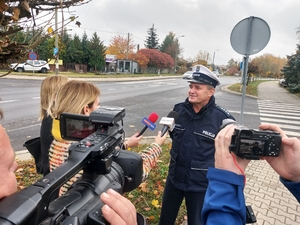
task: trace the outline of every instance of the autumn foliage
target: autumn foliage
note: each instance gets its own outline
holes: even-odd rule
[[[155,67],[161,69],[168,68],[172,69],[170,68],[174,67],[174,61],[171,56],[165,53],[163,53],[155,49],[142,49],[138,51],[138,54],[141,54],[147,57],[149,61],[148,63],[148,67]]]
[[[168,54],[160,51],[156,49],[149,49],[147,48],[138,50],[135,54],[134,50],[135,46],[132,39],[130,35],[126,37],[119,35],[112,38],[109,46],[106,51],[106,55],[107,54],[117,55],[117,59],[127,59],[136,61],[140,67],[144,69],[148,67],[153,67],[157,69],[170,69],[174,68],[174,59]]]
[[[119,35],[114,37],[110,40],[110,44],[106,51],[106,54],[109,54],[116,55],[118,59],[124,59],[130,54],[132,54],[135,47],[135,46],[131,37],[130,36],[127,38],[121,35]]]

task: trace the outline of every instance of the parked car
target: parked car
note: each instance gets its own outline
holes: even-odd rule
[[[285,79],[280,79],[279,81],[279,85],[283,87],[287,87],[288,85],[285,81]]]
[[[192,77],[193,71],[188,71],[183,74],[183,79],[191,79]]]
[[[50,68],[47,62],[43,60],[26,60],[26,62],[22,63],[14,63],[10,64],[9,68],[15,71],[20,72],[28,71],[29,72],[38,72],[47,73],[50,69]]]
[[[218,78],[219,76],[219,71],[217,70],[213,71],[212,71]]]

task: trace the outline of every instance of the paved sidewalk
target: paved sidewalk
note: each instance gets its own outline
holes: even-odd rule
[[[281,102],[291,104],[300,105],[300,98],[293,94],[288,92],[288,91],[280,86],[278,81],[269,81],[267,82],[263,82],[258,85],[258,98],[260,99],[264,99],[271,100],[277,102]]]
[[[284,224],[295,225],[300,225],[300,205],[295,198],[283,185],[279,180],[279,175],[270,167],[268,163],[262,160],[260,161],[251,161],[248,166],[245,172],[247,180],[244,193],[246,198],[246,204],[251,206],[256,216],[258,225],[280,225]],[[262,82],[258,87],[258,98],[271,100],[277,102],[282,102],[290,104],[300,105],[300,98],[290,93],[280,86],[277,81],[270,81],[268,82]]]

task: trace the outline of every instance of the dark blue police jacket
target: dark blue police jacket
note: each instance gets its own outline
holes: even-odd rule
[[[184,191],[205,191],[207,187],[207,180],[206,176],[208,167],[214,167],[214,155],[215,151],[214,144],[214,140],[224,119],[229,118],[234,119],[234,117],[226,110],[216,105],[214,96],[212,96],[208,104],[205,106],[197,113],[193,110],[192,105],[188,100],[188,97],[184,102],[176,104],[173,110],[178,113],[178,118],[176,121],[175,127],[172,132],[169,133],[172,140],[171,157],[169,168],[169,175],[170,180],[175,187]]]

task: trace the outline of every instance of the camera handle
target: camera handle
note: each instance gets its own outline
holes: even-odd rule
[[[252,223],[256,223],[257,221],[251,206],[249,205],[247,206],[246,207],[246,224]]]

